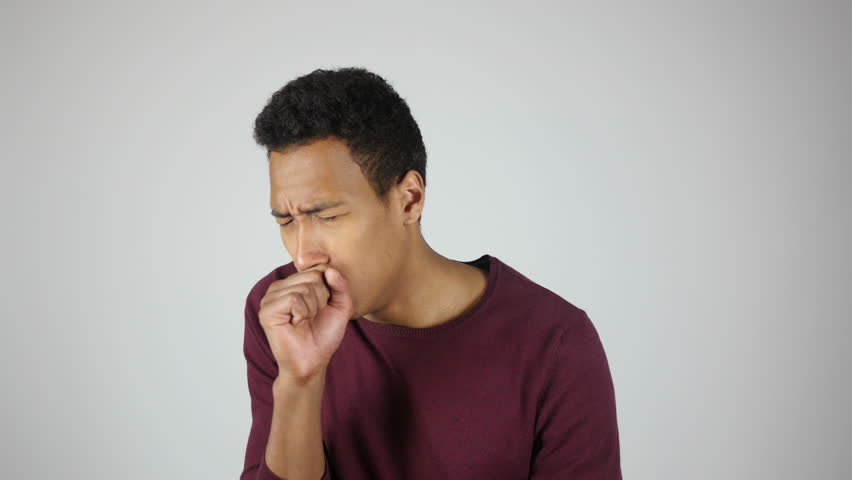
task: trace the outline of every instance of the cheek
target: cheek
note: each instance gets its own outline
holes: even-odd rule
[[[369,302],[381,294],[380,290],[386,281],[386,276],[399,264],[400,258],[405,253],[397,250],[404,249],[401,233],[390,229],[387,219],[376,217],[353,223],[339,229],[336,235],[330,235],[327,239],[327,246],[332,263],[338,265],[350,281],[350,288],[360,296],[362,301]]]

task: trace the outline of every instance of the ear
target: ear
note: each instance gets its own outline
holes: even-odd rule
[[[400,192],[398,196],[404,221],[404,224],[417,224],[425,205],[425,191],[422,177],[416,170],[409,170],[398,183],[395,188]]]

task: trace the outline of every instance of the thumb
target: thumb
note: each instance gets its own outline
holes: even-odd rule
[[[350,320],[354,310],[352,297],[350,292],[349,283],[338,270],[330,267],[324,271],[324,277],[331,293],[328,303],[329,306],[346,314]]]

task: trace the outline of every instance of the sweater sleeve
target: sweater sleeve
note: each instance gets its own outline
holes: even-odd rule
[[[258,476],[254,478],[257,480],[285,480],[282,479],[270,470],[265,461],[265,455],[261,455],[261,462],[258,471]],[[326,458],[325,465],[325,469],[323,474],[320,480],[331,480],[330,471],[328,464],[327,457]]]
[[[254,288],[246,300],[243,350],[247,366],[247,379],[250,398],[252,421],[246,448],[244,466],[239,480],[284,480],[269,469],[265,460],[265,450],[271,426],[273,403],[272,385],[278,373],[277,366],[257,316],[257,307],[259,300],[254,293]],[[324,443],[325,471],[320,480],[332,480],[331,471],[328,464],[328,455]]]
[[[577,309],[557,341],[550,372],[549,382],[542,392],[536,424],[530,480],[583,479],[621,480],[620,454],[614,389],[606,355],[596,330],[585,311]]]

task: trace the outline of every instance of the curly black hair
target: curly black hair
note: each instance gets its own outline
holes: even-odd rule
[[[293,79],[272,95],[263,109],[256,117],[253,136],[257,144],[267,149],[267,159],[272,151],[284,151],[287,147],[303,145],[328,137],[335,137],[346,144],[379,199],[386,203],[386,192],[410,170],[418,171],[426,185],[426,151],[419,128],[406,102],[384,78],[361,67],[345,67],[332,70],[320,69]]]

